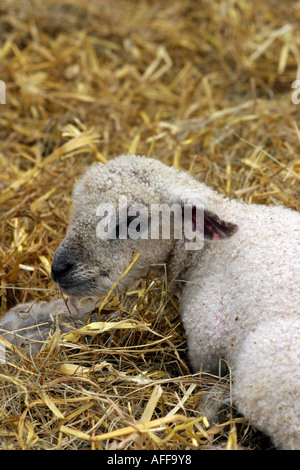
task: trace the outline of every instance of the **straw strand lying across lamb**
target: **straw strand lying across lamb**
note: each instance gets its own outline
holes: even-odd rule
[[[104,165],[99,163],[91,167],[77,184],[74,191],[74,209],[68,234],[54,255],[51,275],[65,293],[78,297],[103,295],[123,273],[137,253],[141,253],[140,258],[118,285],[124,291],[153,264],[167,263],[170,279],[177,278],[181,280],[182,292],[180,307],[188,341],[189,357],[195,371],[202,369],[217,373],[220,356],[228,362],[232,371],[234,401],[240,411],[257,427],[269,435],[278,448],[300,449],[300,273],[299,265],[300,251],[300,213],[284,208],[250,205],[225,198],[186,174],[152,159],[134,156],[121,156]],[[119,209],[120,195],[126,195],[128,206],[138,203],[149,208],[154,204],[172,204],[193,207],[191,218],[194,230],[205,237],[203,249],[187,249],[186,239],[142,239],[141,223],[139,239],[121,239],[119,225],[124,222],[124,214],[109,224],[107,239],[99,237],[99,204],[112,204]],[[205,209],[201,219],[195,217],[195,207],[201,202]],[[126,213],[127,225],[134,223],[134,217]],[[110,239],[109,232],[114,229],[118,239]]]

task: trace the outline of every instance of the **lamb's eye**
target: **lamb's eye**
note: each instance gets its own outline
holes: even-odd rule
[[[104,269],[101,269],[100,274],[100,276],[104,277],[108,277],[109,275],[108,271]]]
[[[131,222],[137,218],[137,216],[128,216],[127,219],[127,228],[128,228]],[[136,231],[139,232],[140,232],[141,227],[140,226],[140,222],[135,228]]]
[[[133,216],[129,216],[129,214],[127,217],[126,226],[124,227],[119,224],[116,225],[116,238],[119,239],[129,238],[128,235],[128,229],[132,221],[134,221],[137,217],[137,215]],[[139,233],[141,229],[140,224],[140,223],[135,227],[135,231]],[[123,235],[126,234],[125,236]]]

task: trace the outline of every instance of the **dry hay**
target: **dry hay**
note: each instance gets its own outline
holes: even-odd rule
[[[0,5],[0,79],[6,83],[6,104],[1,106],[0,126],[1,278],[1,313],[21,301],[48,299],[59,293],[49,277],[52,256],[64,235],[70,211],[72,185],[87,164],[129,152],[149,155],[188,171],[220,192],[251,202],[283,205],[299,210],[299,106],[291,102],[292,85],[300,68],[299,4],[295,2],[195,1],[191,0],[157,1],[58,1],[54,0],[17,2],[6,0]],[[95,330],[61,338],[58,331],[38,358],[26,358],[21,351],[7,352],[8,362],[1,370],[0,425],[1,449],[201,449],[219,442],[231,449],[240,444],[256,449],[271,447],[231,406],[222,411],[220,424],[214,427],[196,411],[199,399],[211,383],[230,391],[229,382],[202,374],[191,375],[186,358],[186,346],[178,312],[176,297],[169,297],[165,279],[150,278],[141,281],[127,294],[119,296],[113,291],[98,320],[119,323],[94,326]]]

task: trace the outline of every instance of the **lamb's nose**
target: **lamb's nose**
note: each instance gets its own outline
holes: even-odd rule
[[[71,271],[74,266],[74,264],[68,260],[63,256],[56,256],[55,254],[51,268],[51,278],[56,282],[61,282],[66,275]]]

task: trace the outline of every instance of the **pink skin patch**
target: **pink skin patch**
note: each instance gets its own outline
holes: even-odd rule
[[[214,333],[214,340],[219,343],[223,342],[224,339],[226,334],[226,328],[227,324],[225,314],[224,306],[222,300],[219,305],[219,309],[218,310],[215,314],[212,321],[212,330]]]
[[[226,322],[223,317],[219,316],[220,315],[215,315],[214,324],[215,337],[218,341],[222,341],[224,337],[224,330],[226,326]]]

